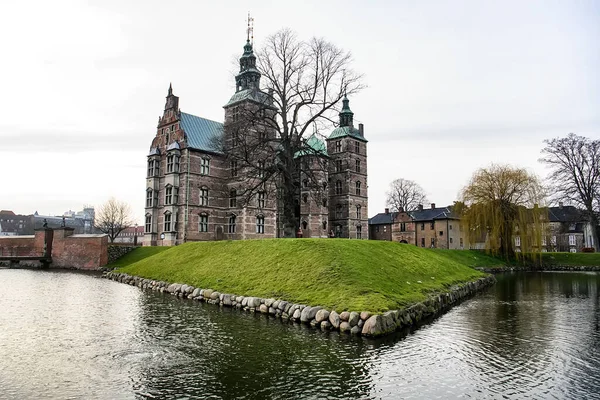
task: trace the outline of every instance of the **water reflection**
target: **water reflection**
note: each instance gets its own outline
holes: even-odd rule
[[[370,340],[319,331],[269,318],[150,292],[83,274],[15,270],[0,270],[4,285],[0,303],[0,392],[10,398],[190,398],[417,398],[595,398],[600,387],[599,274],[571,273],[537,273],[501,275],[496,286],[453,309],[446,315],[412,333],[406,332],[378,340]]]

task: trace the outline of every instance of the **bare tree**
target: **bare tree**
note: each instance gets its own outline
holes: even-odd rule
[[[362,89],[361,76],[350,69],[351,55],[321,38],[313,38],[308,41],[300,41],[292,31],[284,29],[267,38],[265,45],[257,52],[256,67],[263,79],[263,90],[259,89],[252,80],[248,96],[252,101],[249,106],[236,110],[232,119],[226,125],[223,147],[233,167],[243,170],[239,175],[244,177],[243,188],[236,193],[248,202],[259,191],[265,191],[268,186],[277,188],[276,192],[281,210],[280,215],[285,237],[293,237],[299,224],[296,207],[300,194],[300,181],[306,187],[314,188],[319,197],[326,188],[322,181],[327,167],[326,150],[319,149],[314,138],[321,139],[335,127],[335,117],[342,99],[356,93]],[[247,71],[248,64],[244,64],[241,72]]]
[[[400,178],[390,182],[390,189],[387,193],[387,204],[392,211],[409,210],[415,209],[419,206],[428,202],[423,188],[414,181]]]
[[[545,140],[546,147],[542,151],[543,156],[539,161],[549,166],[551,171],[547,179],[555,194],[554,198],[583,208],[592,224],[592,232],[595,249],[600,250],[599,244],[600,202],[600,140],[592,140],[588,138],[570,133],[567,137]]]
[[[116,237],[125,229],[132,226],[134,224],[130,207],[127,203],[115,199],[112,196],[108,201],[101,206],[96,214],[95,225],[99,230],[108,235],[111,243],[113,243]]]

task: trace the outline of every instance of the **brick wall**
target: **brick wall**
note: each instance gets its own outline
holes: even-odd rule
[[[88,270],[95,270],[100,268],[108,263],[108,237],[105,235],[90,234],[86,235],[71,235],[72,230],[66,229],[59,229],[54,231],[54,238],[52,248],[52,267],[61,268],[72,268]]]

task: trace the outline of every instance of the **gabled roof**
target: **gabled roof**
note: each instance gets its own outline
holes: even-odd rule
[[[305,144],[307,147],[295,153],[294,157],[300,157],[306,155],[315,155],[328,156],[326,147],[325,143],[314,134],[313,134],[306,140]]]
[[[369,225],[373,225],[392,224],[394,220],[399,213],[397,212],[391,212],[387,213],[380,213],[369,219],[368,222]]]
[[[550,222],[580,222],[585,221],[582,211],[573,206],[564,206],[560,207],[548,207],[548,216]]]
[[[180,125],[184,132],[187,138],[187,143],[189,148],[217,153],[223,153],[219,147],[220,140],[223,134],[223,125],[222,123],[210,120],[182,112],[180,114]]]
[[[437,208],[430,208],[428,209],[408,211],[408,213],[414,221],[429,221],[437,219],[459,219],[458,215],[452,212],[452,210],[448,207],[439,207]]]
[[[333,131],[328,138],[328,140],[345,137],[349,136],[360,141],[367,142],[367,140],[360,134],[359,130],[352,127],[346,126],[342,126],[344,127],[339,127],[333,130]]]
[[[245,89],[237,92],[231,97],[229,101],[224,107],[227,107],[243,101],[248,100],[271,107],[272,107],[271,102],[269,96],[265,93],[259,90],[255,89]]]

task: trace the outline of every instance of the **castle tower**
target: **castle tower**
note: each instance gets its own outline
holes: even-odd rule
[[[367,179],[367,141],[364,136],[364,129],[363,124],[358,124],[358,129],[354,128],[353,121],[354,113],[350,110],[348,97],[344,96],[342,109],[339,114],[339,127],[334,130],[327,139],[327,152],[330,158],[329,169],[329,225],[336,237],[359,239],[368,239],[368,210]]]

